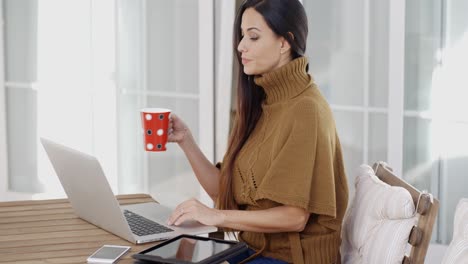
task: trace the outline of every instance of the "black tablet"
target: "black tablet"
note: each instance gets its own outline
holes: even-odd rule
[[[181,235],[174,238],[135,254],[132,257],[142,262],[163,263],[191,264],[192,263],[205,264],[220,263],[246,251],[248,248],[244,242],[230,241],[211,238],[188,235]]]

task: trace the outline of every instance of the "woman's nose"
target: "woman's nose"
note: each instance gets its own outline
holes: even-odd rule
[[[245,44],[244,43],[243,38],[242,38],[238,45],[237,50],[242,53],[243,52],[247,51],[246,50]]]

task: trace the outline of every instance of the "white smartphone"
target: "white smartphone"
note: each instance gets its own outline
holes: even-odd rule
[[[113,263],[126,253],[131,247],[127,246],[108,245],[104,245],[87,258],[87,262],[90,263]]]

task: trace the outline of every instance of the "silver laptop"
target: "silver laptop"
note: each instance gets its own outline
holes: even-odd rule
[[[179,226],[169,226],[165,224],[171,213],[171,209],[157,203],[148,203],[120,206],[111,189],[98,160],[92,156],[43,138],[40,139],[76,214],[81,218],[124,239],[137,244],[167,239],[182,234],[202,234],[217,231],[216,227],[202,225],[195,221],[185,223]]]

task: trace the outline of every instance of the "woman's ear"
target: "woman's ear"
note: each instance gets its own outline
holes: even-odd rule
[[[288,41],[283,37],[282,36],[280,40],[281,42],[280,52],[281,54],[285,53],[291,49],[291,47]]]

